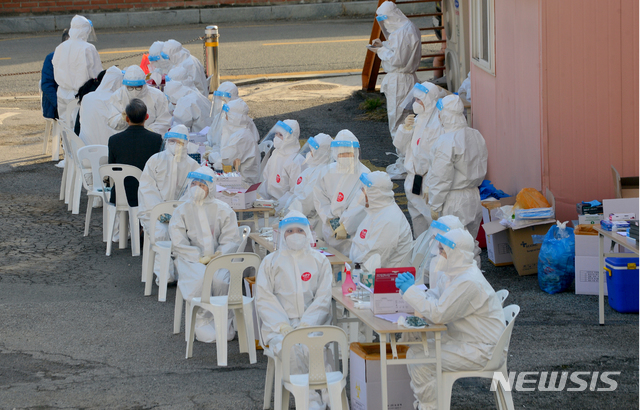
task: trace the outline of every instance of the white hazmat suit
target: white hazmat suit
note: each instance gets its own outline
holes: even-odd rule
[[[63,42],[56,47],[52,61],[54,69],[54,77],[58,87],[57,94],[59,119],[73,131],[79,107],[75,96],[78,92],[79,88],[92,78],[96,78],[102,70],[101,60],[95,46],[87,42],[90,36],[96,37],[91,21],[80,15],[75,15],[71,21],[68,40]]]
[[[105,73],[100,84],[96,90],[84,96],[80,108],[80,116],[82,120],[80,134],[79,136],[86,145],[108,145],[109,138],[117,132],[108,125],[109,101],[114,92],[122,86],[123,74],[121,70],[115,66],[111,66]]]
[[[358,227],[366,215],[364,205],[357,201],[362,195],[360,178],[361,173],[370,173],[369,169],[359,161],[359,143],[355,135],[348,130],[341,130],[331,144],[332,150],[332,158],[337,161],[324,167],[314,187],[314,204],[322,225],[322,237],[328,244],[347,256],[351,247],[351,240],[347,235],[351,237],[355,234]]]
[[[163,92],[146,84],[144,71],[138,66],[134,65],[127,68],[124,75],[123,84],[119,89],[114,92],[109,101],[110,107],[108,125],[112,128],[118,131],[124,130],[127,126],[124,111],[130,100],[137,98],[141,100],[145,103],[149,117],[145,122],[145,128],[157,133],[163,135],[167,132],[170,126],[171,116],[168,109],[168,102],[166,97]],[[133,87],[141,87],[141,90],[129,89]]]
[[[381,65],[386,74],[381,84],[381,92],[385,94],[390,132],[393,137],[402,119],[403,110],[401,104],[409,93],[414,84],[419,81],[415,73],[419,66],[421,58],[421,35],[418,29],[398,8],[394,2],[386,1],[376,10],[377,18],[387,39],[383,42],[381,47],[376,49],[377,56],[381,59]]]
[[[381,267],[385,268],[407,266],[410,260],[413,243],[411,228],[405,216],[394,200],[393,183],[386,172],[375,171],[367,174],[362,174],[360,178],[364,186],[366,216],[359,225],[353,238],[349,255],[350,259],[356,263],[365,264],[372,255],[379,254]]]
[[[282,341],[285,335],[296,328],[325,325],[329,325],[331,321],[331,292],[332,270],[328,259],[309,246],[313,239],[311,233],[308,220],[300,212],[292,211],[280,223],[281,240],[277,251],[266,256],[261,263],[256,280],[256,308],[262,322],[261,330],[264,340],[277,356],[281,355]],[[299,374],[308,373],[308,350],[306,346],[296,345],[290,359],[291,374]],[[309,391],[310,409],[324,409],[325,405],[317,392]]]
[[[165,42],[162,50],[169,58],[172,67],[182,67],[186,70],[187,74],[192,80],[197,89],[205,96],[208,96],[209,90],[204,68],[202,64],[196,57],[192,56],[188,50],[181,45],[178,41],[172,39]]]
[[[408,202],[408,209],[413,222],[414,236],[417,237],[427,229],[431,221],[430,209],[427,203],[428,195],[426,184],[426,177],[429,167],[429,158],[431,147],[443,132],[436,107],[438,96],[438,87],[428,82],[415,85],[412,93],[414,97],[413,110],[416,115],[414,121],[410,116],[398,129],[394,141],[394,145],[405,154],[404,166],[407,172],[407,176],[404,183],[404,187]],[[416,175],[423,180],[419,187],[421,191],[419,195],[412,192]]]
[[[433,215],[456,215],[475,239],[478,233],[482,218],[480,196],[478,188],[484,179],[487,171],[488,153],[484,138],[477,130],[468,127],[463,113],[464,107],[458,95],[450,95],[438,101],[437,106],[444,132],[432,146],[430,154],[430,165],[426,180],[429,196],[428,204]]]
[[[495,346],[506,327],[501,302],[490,285],[477,267],[473,258],[474,240],[466,230],[454,229],[445,234],[437,236],[437,244],[443,247],[437,265],[440,273],[436,287],[425,292],[413,285],[404,291],[403,299],[424,317],[428,324],[447,324],[447,331],[441,336],[442,371],[455,371],[480,370],[486,365]],[[437,394],[436,375],[436,364],[415,364],[407,366],[411,377],[411,387],[419,404],[418,408],[424,410],[436,409]],[[407,359],[425,358],[424,347],[413,345],[407,353]],[[435,354],[435,345],[433,339],[429,339],[428,344],[431,356]]]
[[[430,288],[434,288],[437,283],[437,272],[433,271],[434,266],[430,266],[435,263],[438,254],[433,246],[437,234],[443,235],[453,229],[465,229],[458,217],[451,215],[445,215],[432,222],[428,230],[419,236],[415,241],[412,253],[412,264],[416,269],[416,275],[415,282],[419,284],[426,284]]]
[[[164,89],[165,94],[169,97],[169,111],[173,113],[173,123],[185,125],[191,133],[198,133],[206,127],[210,126],[212,120],[210,116],[212,103],[209,99],[200,93],[197,89],[187,87],[176,80],[171,80],[166,85]]]
[[[176,268],[178,272],[178,287],[185,300],[190,300],[201,295],[202,285],[207,263],[217,256],[236,252],[241,240],[235,213],[227,204],[214,198],[216,186],[214,173],[209,167],[202,167],[188,175],[188,191],[182,198],[187,201],[175,209],[169,225],[169,231],[176,260]],[[212,313],[200,310],[197,315],[195,332],[197,340],[205,342],[213,342],[217,339]],[[228,295],[229,270],[218,270],[213,277],[212,286],[212,296]],[[230,329],[228,339],[235,337],[235,333],[232,328],[232,317],[230,313],[228,325]]]
[[[171,67],[171,64],[168,55],[162,51],[164,45],[164,41],[157,41],[152,44],[149,50],[149,54],[148,58],[149,62],[149,66],[150,78],[154,80],[156,84],[161,84],[162,80],[162,77],[168,73]]]

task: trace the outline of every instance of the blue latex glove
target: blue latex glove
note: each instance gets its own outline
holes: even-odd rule
[[[405,272],[399,274],[396,279],[396,287],[403,293],[405,293],[408,289],[410,287],[415,284],[415,280],[414,276],[410,273],[409,272]]]

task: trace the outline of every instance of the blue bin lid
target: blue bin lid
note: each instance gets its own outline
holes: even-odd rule
[[[605,264],[611,267],[618,269],[629,269],[628,264],[635,264],[636,266],[640,265],[639,257],[606,257],[605,260]]]

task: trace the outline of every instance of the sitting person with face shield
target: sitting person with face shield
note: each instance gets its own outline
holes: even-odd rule
[[[439,253],[435,267],[439,273],[436,286],[425,292],[414,285],[414,276],[407,272],[399,274],[396,280],[396,286],[403,294],[403,299],[422,315],[428,324],[447,324],[447,331],[442,333],[441,348],[442,371],[460,371],[481,370],[488,362],[496,344],[506,327],[504,313],[499,299],[474,262],[474,238],[464,229],[453,229],[443,235],[437,234],[433,245]],[[423,410],[436,410],[438,389],[436,378],[436,363],[407,365],[411,378],[411,385],[416,401],[413,407]],[[424,346],[414,344],[407,353],[407,359],[425,359]],[[435,340],[428,339],[430,357],[435,358]]]
[[[349,254],[350,259],[356,263],[365,264],[374,253],[380,256],[380,266],[385,268],[407,266],[410,259],[413,243],[411,228],[405,216],[395,201],[393,189],[393,183],[387,173],[377,171],[369,173],[364,173],[360,175],[363,193],[361,198],[364,202],[366,216],[359,225],[353,238]]]
[[[189,173],[195,171],[200,167],[198,163],[187,155],[188,131],[184,125],[177,125],[164,135],[164,150],[150,157],[145,166],[140,179],[140,183],[138,191],[139,219],[145,230],[149,233],[150,215],[154,206],[167,201],[180,200],[179,196]],[[159,221],[152,221],[156,224],[155,241],[165,241],[170,240],[168,226],[171,215],[164,214]],[[169,267],[169,274],[168,283],[176,280],[174,273],[174,267],[172,263]],[[154,265],[154,272],[158,277],[160,267],[159,254],[156,254],[156,261]]]
[[[214,198],[216,174],[208,167],[201,167],[195,172],[189,172],[183,198],[186,202],[175,209],[169,224],[169,229],[178,277],[178,287],[185,301],[201,296],[203,280],[207,264],[218,256],[236,252],[241,241],[235,212],[227,204]],[[209,343],[217,341],[212,313],[199,310],[196,317],[195,334],[197,340]],[[212,283],[212,296],[228,295],[228,291],[230,274],[228,270],[218,270],[214,275]],[[232,325],[232,311],[230,311],[228,322],[229,329],[228,341],[236,337]]]
[[[222,130],[221,147],[219,152],[212,152],[209,156],[209,161],[214,165],[214,169],[222,169],[222,165],[234,165],[241,173],[243,183],[248,186],[259,182],[260,178],[260,155],[255,137],[250,127],[250,117],[248,116],[249,108],[242,99],[237,99],[223,105]]]
[[[262,322],[261,331],[264,340],[276,355],[280,356],[284,336],[295,329],[313,326],[329,325],[331,321],[331,292],[332,270],[328,259],[312,248],[309,244],[313,241],[308,220],[298,211],[290,211],[279,225],[280,236],[277,250],[264,258],[260,266],[256,280],[256,310]],[[291,356],[291,374],[303,374],[309,372],[309,359],[307,346],[296,345]],[[309,391],[310,409],[325,409],[321,395],[315,391]]]
[[[149,49],[149,54],[148,58],[149,62],[149,78],[153,80],[158,85],[162,84],[163,77],[166,76],[171,68],[171,64],[168,55],[162,51],[164,45],[164,41],[155,41]]]
[[[209,93],[208,83],[202,63],[177,41],[172,39],[165,41],[162,50],[169,58],[169,63],[171,68],[180,67],[184,68],[188,76],[193,82],[195,86],[203,95],[208,97]]]
[[[327,244],[335,248],[340,252],[348,256],[351,246],[351,238],[366,215],[363,204],[357,203],[361,193],[361,183],[358,177],[363,173],[370,173],[369,169],[359,161],[359,143],[355,135],[348,130],[341,130],[331,143],[332,158],[337,161],[324,167],[314,187],[314,202],[316,211],[322,223],[322,235]]]
[[[464,107],[458,95],[449,95],[436,104],[444,131],[432,146],[429,158],[430,164],[426,179],[426,184],[428,191],[428,203],[433,220],[442,215],[454,215],[458,217],[473,238],[477,237],[482,219],[481,202],[478,188],[484,179],[487,171],[488,151],[483,136],[476,130],[469,127],[463,114]],[[476,241],[475,255],[480,255],[480,250]]]
[[[322,237],[322,225],[315,209],[313,189],[323,171],[323,168],[331,162],[331,150],[330,146],[333,139],[328,135],[322,133],[308,139],[307,144],[309,149],[304,164],[308,168],[304,169],[296,181],[296,185],[291,196],[285,205],[285,209],[292,210],[297,210],[306,215],[309,220],[312,231],[315,231],[317,236]]]
[[[303,163],[305,159],[299,155],[300,146],[299,143],[300,129],[297,120],[286,120],[284,121],[278,121],[264,139],[273,138],[274,150],[267,162],[262,173],[262,183],[259,188],[258,192],[263,199],[273,199],[278,200],[279,204],[276,210],[281,211],[291,195],[300,174],[304,168]]]
[[[405,157],[404,166],[407,172],[404,184],[404,188],[408,202],[408,210],[413,222],[414,237],[417,237],[426,230],[431,222],[431,212],[427,203],[428,197],[428,192],[426,188],[426,175],[429,168],[429,156],[431,147],[443,132],[438,116],[436,105],[439,93],[438,87],[428,82],[416,83],[409,97],[406,101],[413,100],[413,110],[415,114],[407,117],[403,125],[399,127],[394,138],[394,144]]]
[[[145,104],[147,108],[147,113],[149,117],[145,123],[145,127],[161,135],[167,132],[170,126],[171,116],[168,110],[168,104],[167,99],[163,92],[146,84],[145,75],[144,71],[139,66],[135,65],[127,68],[125,71],[122,87],[114,92],[109,101],[110,107],[108,125],[115,130],[123,130],[127,125],[125,118],[124,107],[134,98],[142,100]]]
[[[235,100],[239,99],[238,94],[238,89],[234,83],[227,81],[221,84],[213,94],[212,121],[211,126],[207,134],[207,139],[209,144],[214,152],[220,150],[222,131],[222,120],[224,117],[222,109],[223,105]],[[259,133],[252,118],[248,117],[249,127],[257,143],[260,139]]]
[[[169,98],[169,110],[173,117],[172,122],[175,124],[181,124],[187,127],[190,133],[198,133],[203,129],[211,124],[212,119],[210,115],[212,106],[211,101],[200,93],[197,89],[187,87],[177,80],[171,80],[165,85],[164,92]]]

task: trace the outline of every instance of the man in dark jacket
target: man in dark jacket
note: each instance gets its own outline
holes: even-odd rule
[[[54,51],[45,57],[41,77],[42,104],[43,116],[50,119],[58,119],[57,104],[57,91],[58,85],[55,81],[54,76],[54,71],[52,62]],[[69,38],[68,29],[64,29],[62,36],[62,42],[66,41]]]
[[[151,156],[160,151],[162,144],[162,139],[161,135],[148,130],[144,126],[145,121],[150,117],[147,113],[147,108],[143,101],[139,99],[132,99],[125,108],[126,120],[128,127],[123,131],[110,137],[108,143],[109,152],[108,161],[109,164],[125,164],[135,166],[142,171],[147,161]],[[129,205],[133,207],[138,206],[138,181],[134,180],[125,180],[125,188]],[[112,189],[110,202],[115,204],[115,189]]]

